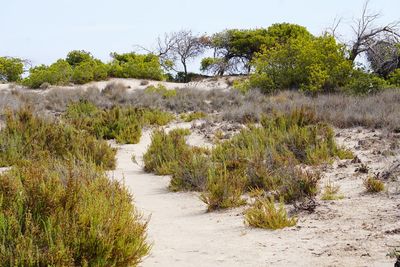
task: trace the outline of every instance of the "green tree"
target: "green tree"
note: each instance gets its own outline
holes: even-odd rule
[[[30,75],[23,82],[23,84],[29,87],[34,88],[38,88],[44,83],[48,83],[52,85],[65,85],[69,83],[72,75],[72,68],[66,60],[60,59],[58,61],[49,66],[41,65],[34,67],[30,69]]]
[[[314,37],[304,36],[286,41],[282,44],[278,43],[272,49],[264,48],[262,52],[258,54],[253,63],[255,67],[255,73],[250,76],[250,86],[259,88],[266,92],[270,92],[281,89],[300,89],[305,91],[314,92],[331,90],[344,85],[349,78],[352,68],[352,63],[345,58],[345,51],[343,46],[336,43],[335,39],[329,35],[325,35],[320,37]]]
[[[74,50],[70,52],[69,52],[66,58],[66,60],[70,65],[74,67],[78,65],[83,62],[87,61],[91,61],[94,59],[90,52],[88,52],[84,50]]]
[[[0,81],[7,82],[15,82],[20,80],[21,76],[24,71],[24,65],[23,60],[19,59],[20,58],[4,57],[0,57]]]

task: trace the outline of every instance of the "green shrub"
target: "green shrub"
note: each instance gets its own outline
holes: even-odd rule
[[[391,85],[400,86],[400,68],[397,68],[396,70],[392,72],[389,76],[389,82]]]
[[[245,222],[250,226],[254,227],[267,229],[271,229],[275,230],[293,226],[297,224],[297,218],[289,218],[283,202],[281,201],[277,209],[274,203],[274,198],[257,197],[254,204],[250,208],[246,210],[244,214],[245,218]]]
[[[300,89],[304,91],[315,93],[315,92],[332,90],[344,85],[348,79],[352,68],[352,63],[345,58],[345,50],[343,46],[336,43],[335,39],[332,36],[326,35],[321,37],[303,36],[296,38],[290,39],[282,44],[277,44],[273,49],[265,48],[263,52],[258,54],[253,62],[256,71],[250,77],[250,87],[255,88],[259,88],[264,92],[269,93],[277,90],[286,89]]]
[[[84,50],[73,50],[67,54],[66,61],[73,67],[74,67],[84,62],[92,61],[94,59],[90,52],[88,52]]]
[[[368,178],[364,180],[364,185],[367,192],[372,193],[377,193],[383,191],[385,188],[384,183],[376,178],[369,176]]]
[[[151,140],[151,144],[146,152],[143,156],[144,163],[144,167],[145,171],[150,172],[154,172],[159,175],[165,175],[172,174],[177,166],[180,159],[185,154],[190,153],[190,147],[186,143],[185,139],[185,135],[190,134],[190,131],[186,129],[174,129],[167,134],[162,130],[157,130],[153,132]]]
[[[0,82],[15,82],[21,80],[21,75],[23,74],[24,70],[24,64],[22,60],[18,58],[4,57],[0,57]]]
[[[223,165],[224,166],[215,166],[209,170],[207,185],[206,191],[201,194],[200,198],[203,202],[207,204],[208,211],[212,211],[220,209],[224,209],[243,205],[247,202],[241,197],[244,191],[245,181],[241,172],[236,172],[228,171],[227,166]]]
[[[75,83],[76,84],[84,84],[93,81],[97,81],[104,80],[107,78],[108,74],[108,68],[105,64],[98,60],[93,60],[89,61],[84,61],[75,66],[71,77],[71,82]]]
[[[383,79],[373,74],[369,74],[364,72],[360,70],[354,70],[350,81],[344,86],[343,91],[350,94],[359,95],[363,95],[377,93],[387,87],[387,82]]]
[[[107,169],[111,169],[115,167],[115,158],[116,150],[112,148],[104,141],[97,140],[95,137],[83,131],[78,130],[72,126],[55,122],[51,122],[34,116],[30,110],[26,109],[22,109],[14,114],[8,112],[6,126],[0,132],[0,166],[9,166],[17,163],[25,159],[55,158],[60,159],[74,159],[83,161],[92,162]]]
[[[158,86],[149,85],[144,91],[145,93],[152,94],[157,94],[161,96],[165,99],[170,98],[176,96],[176,90],[174,89],[167,89],[164,85],[160,84],[156,85]]]
[[[180,115],[180,118],[185,122],[192,122],[190,121],[201,119],[206,117],[207,115],[203,112],[193,112],[191,113],[184,113]]]
[[[207,183],[208,171],[211,165],[211,162],[207,154],[208,151],[197,148],[192,148],[191,153],[184,153],[185,157],[181,156],[177,163],[177,167],[174,169],[169,188],[173,191],[188,190],[201,191],[205,191]]]
[[[61,59],[49,66],[41,65],[30,69],[30,76],[24,79],[23,84],[31,88],[38,88],[44,83],[48,83],[52,85],[67,85],[70,81],[72,73],[72,68],[67,61]]]
[[[132,204],[132,197],[126,188],[115,180],[109,179],[103,171],[91,165],[47,159],[38,161],[29,161],[15,167],[10,171],[0,174],[0,262],[5,266],[137,266],[149,252],[149,246],[146,242],[146,224]]]
[[[93,104],[87,101],[81,101],[79,102],[70,104],[68,107],[64,117],[68,122],[76,127],[76,128],[85,130],[98,138],[109,139],[115,139],[120,143],[131,144],[138,143],[140,139],[142,127],[146,125],[165,125],[173,119],[173,115],[169,113],[156,110],[133,108],[127,108],[115,107],[111,109],[99,109]]]
[[[119,54],[117,53],[111,53],[111,56],[113,59],[109,66],[109,76],[113,77],[122,78],[133,78],[144,79],[163,80],[164,78],[163,72],[158,57],[152,54],[143,55],[132,53]]]

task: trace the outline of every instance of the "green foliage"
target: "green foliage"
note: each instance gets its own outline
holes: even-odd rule
[[[377,193],[383,191],[385,188],[385,186],[383,182],[374,177],[370,176],[368,178],[364,180],[364,185],[367,192],[372,193]]]
[[[244,205],[246,202],[242,197],[243,192],[245,184],[245,180],[240,172],[236,172],[228,171],[226,166],[225,165],[221,166],[215,166],[209,169],[209,171],[206,191],[201,194],[200,198],[208,207],[208,211],[212,211],[220,209],[224,209]]]
[[[190,131],[187,129],[174,129],[167,134],[162,130],[158,130],[154,131],[151,140],[151,144],[146,152],[143,156],[144,163],[144,167],[145,171],[150,172],[154,172],[159,175],[165,175],[172,174],[178,164],[179,160],[189,153],[190,153],[190,147],[186,143],[185,136],[190,134]]]
[[[192,122],[190,121],[201,119],[206,117],[207,115],[205,113],[201,112],[194,112],[190,113],[184,113],[180,115],[180,118],[185,122]]]
[[[24,68],[24,64],[22,60],[18,58],[2,57],[0,57],[0,82],[15,82],[21,80],[21,76],[24,71],[23,68]]]
[[[0,166],[9,166],[27,159],[35,160],[44,158],[67,159],[73,159],[88,162],[92,162],[107,169],[113,169],[115,166],[115,158],[116,150],[112,148],[104,141],[100,141],[86,132],[77,129],[71,126],[55,122],[51,122],[34,116],[30,110],[23,109],[13,114],[8,112],[6,126],[0,132]]]
[[[176,90],[174,89],[167,89],[164,85],[160,84],[156,85],[158,86],[151,85],[147,87],[146,88],[144,91],[145,93],[150,94],[157,94],[161,96],[165,99],[170,98],[176,96]]]
[[[366,73],[360,70],[354,70],[350,79],[349,83],[344,86],[343,91],[350,94],[359,95],[363,95],[377,93],[387,87],[387,82],[383,79],[373,74]]]
[[[201,66],[201,70],[214,73],[215,74],[222,75],[226,72],[249,72],[250,68],[249,64],[257,53],[261,52],[263,48],[266,49],[270,49],[279,44],[283,45],[290,40],[301,37],[307,38],[311,35],[306,28],[295,24],[283,23],[271,25],[268,29],[248,29],[244,30],[232,29],[217,33],[212,36],[210,45],[215,51],[216,58],[206,58],[202,60]]]
[[[93,61],[94,58],[93,57],[90,52],[88,52],[84,50],[73,50],[67,54],[66,61],[73,67],[75,67],[80,64],[84,62]]]
[[[332,90],[344,85],[348,79],[353,66],[345,57],[344,47],[336,43],[335,39],[332,36],[327,35],[319,37],[301,37],[289,40],[283,44],[278,44],[272,49],[267,48],[257,55],[254,61],[255,73],[250,76],[250,86],[262,89],[264,92],[268,93],[282,89],[300,89],[309,92],[314,92]]]
[[[75,66],[75,67],[72,74],[71,81],[72,82],[76,84],[84,84],[92,81],[96,81],[105,80],[108,76],[108,66],[100,61],[101,60],[93,60],[89,61],[84,61]]]
[[[99,109],[93,104],[87,101],[81,101],[69,105],[65,114],[64,117],[68,122],[76,127],[76,128],[84,130],[100,139],[116,139],[117,142],[125,144],[134,144],[139,142],[141,135],[141,130],[144,125],[165,125],[173,119],[173,115],[169,113],[157,110],[153,110],[134,108],[127,108],[115,107],[111,109]]]
[[[124,78],[135,78],[144,79],[163,80],[164,78],[163,72],[158,57],[152,54],[143,55],[137,54],[133,53],[117,54],[119,53],[111,53],[113,60],[110,64],[109,69],[109,76],[113,77]]]
[[[146,229],[147,223],[142,222],[142,218],[132,204],[132,197],[127,189],[121,184],[115,180],[109,179],[102,170],[93,165],[46,159],[25,162],[9,171],[0,175],[0,260],[3,266],[133,266],[140,264],[142,258],[149,253],[149,246],[146,242]]]
[[[331,181],[329,181],[325,184],[323,193],[321,197],[322,200],[337,200],[342,199],[345,197],[341,194],[339,194],[340,188],[340,186],[338,185],[333,184]]]
[[[274,198],[257,197],[254,204],[250,208],[245,211],[245,222],[249,225],[253,227],[275,230],[294,226],[297,222],[297,218],[289,218],[283,202],[281,201],[278,208],[274,205]]]
[[[389,82],[391,85],[400,86],[400,68],[397,68],[396,70],[392,72],[389,76]]]
[[[67,85],[70,81],[72,74],[72,68],[67,61],[61,59],[49,66],[41,65],[30,69],[30,76],[24,79],[23,84],[31,88],[38,88],[44,83],[48,83],[52,85]]]
[[[173,173],[169,188],[170,190],[175,191],[185,190],[204,191],[206,188],[208,176],[208,172],[211,165],[211,161],[209,158],[209,151],[200,148],[192,147],[190,153],[183,153],[181,156],[180,154],[177,166],[173,171]]]

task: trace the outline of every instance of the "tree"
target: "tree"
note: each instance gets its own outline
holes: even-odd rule
[[[148,52],[156,55],[160,58],[160,62],[164,69],[168,70],[172,70],[179,73],[181,69],[177,67],[177,61],[181,64],[183,69],[183,73],[187,82],[188,80],[188,74],[187,65],[189,61],[197,57],[202,54],[205,50],[208,42],[208,38],[206,36],[202,36],[195,34],[190,30],[181,30],[181,31],[169,33],[164,35],[163,38],[158,37],[157,42],[157,47],[155,51],[151,51],[142,47],[140,47]]]
[[[9,57],[0,57],[0,81],[9,82],[15,82],[20,80],[21,76],[24,71],[24,62],[22,59]]]
[[[211,72],[214,74],[222,75],[225,73],[250,73],[252,66],[251,62],[257,53],[261,52],[262,49],[271,49],[279,44],[283,44],[294,38],[303,37],[312,37],[305,27],[294,24],[284,23],[272,24],[268,29],[247,29],[243,30],[235,29],[226,30],[222,32],[214,34],[210,39],[209,47],[214,49],[214,58],[206,58],[202,60],[201,70]]]
[[[400,68],[400,44],[397,42],[392,42],[383,40],[377,42],[369,48],[366,52],[367,58],[370,64],[370,66],[374,73],[375,73],[382,77],[387,78],[395,69]]]
[[[66,60],[70,65],[74,67],[78,65],[83,62],[87,61],[91,61],[94,59],[90,52],[88,52],[84,50],[73,50],[67,54]]]
[[[254,60],[255,71],[250,77],[250,86],[259,88],[266,92],[270,92],[281,89],[299,89],[310,92],[328,91],[344,85],[349,78],[352,68],[352,63],[345,56],[345,49],[343,45],[337,44],[333,36],[329,35],[325,35],[320,37],[311,37],[305,36],[287,40],[281,44],[276,44],[274,49],[264,48],[262,52],[258,54]]]
[[[351,26],[353,30],[355,36],[353,41],[351,41],[350,45],[349,60],[354,61],[357,57],[357,56],[371,49],[379,43],[383,41],[387,41],[391,42],[394,40],[398,40],[400,36],[399,31],[399,22],[394,22],[387,24],[383,26],[375,26],[374,24],[379,17],[380,17],[380,13],[370,13],[368,7],[369,1],[366,1],[364,5],[362,10],[361,17],[355,20],[353,25]]]

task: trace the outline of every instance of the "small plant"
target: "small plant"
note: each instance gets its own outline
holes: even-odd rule
[[[208,211],[212,211],[222,209],[230,208],[240,206],[245,204],[247,202],[242,198],[245,182],[242,174],[228,171],[225,165],[224,166],[218,167],[215,166],[209,170],[207,187],[206,191],[201,194],[200,198],[208,207]]]
[[[364,180],[364,185],[366,189],[367,192],[372,193],[377,193],[383,191],[385,188],[384,183],[376,178],[371,176],[368,177],[368,178]]]
[[[186,143],[185,139],[185,135],[190,134],[190,130],[186,129],[174,129],[167,134],[162,130],[157,130],[153,132],[151,144],[147,151],[143,157],[144,163],[144,167],[145,171],[150,172],[154,172],[159,175],[164,175],[173,174],[174,171],[183,155],[187,155],[190,151],[190,147]]]
[[[160,95],[165,99],[173,97],[177,96],[176,95],[176,90],[174,89],[168,90],[164,85],[160,84],[156,85],[158,86],[151,85],[147,87],[144,91],[145,93],[150,94],[156,94]]]
[[[206,114],[203,112],[194,112],[192,113],[184,113],[180,115],[180,118],[185,122],[192,122],[190,121],[201,119],[206,117]]]
[[[367,174],[369,171],[369,167],[365,164],[362,163],[359,168],[358,166],[355,170],[355,172],[363,173]]]
[[[248,209],[244,212],[245,220],[246,224],[253,227],[275,230],[293,226],[297,224],[297,218],[293,217],[289,218],[282,200],[277,208],[274,202],[274,198],[270,197],[257,197],[253,205]]]
[[[340,188],[340,186],[338,185],[333,184],[331,181],[329,181],[325,184],[323,193],[321,199],[324,200],[337,200],[342,199],[345,197],[341,194],[339,194]]]

